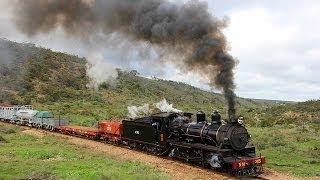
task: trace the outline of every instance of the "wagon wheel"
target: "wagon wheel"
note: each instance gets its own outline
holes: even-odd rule
[[[169,151],[169,149],[167,148],[161,148],[157,147],[156,150],[155,154],[159,156],[161,156],[166,155]]]
[[[137,146],[135,142],[129,142],[128,145],[130,149],[136,149],[136,145]]]

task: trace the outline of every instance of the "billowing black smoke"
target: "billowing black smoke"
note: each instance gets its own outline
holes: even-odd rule
[[[235,117],[235,95],[234,91],[235,87],[233,70],[236,64],[234,58],[227,53],[227,43],[222,31],[226,23],[215,18],[208,10],[207,4],[197,1],[191,1],[187,3],[176,3],[165,0],[27,0],[29,1],[21,0],[14,5],[14,19],[19,29],[30,36],[40,33],[46,33],[58,27],[62,27],[65,31],[71,35],[85,38],[101,32],[107,36],[117,32],[126,39],[130,39],[135,43],[146,42],[161,49],[166,52],[174,53],[177,58],[177,60],[171,60],[184,70],[192,71],[209,79],[209,85],[214,86],[223,91],[229,107],[229,117]],[[183,59],[182,62],[178,59]]]

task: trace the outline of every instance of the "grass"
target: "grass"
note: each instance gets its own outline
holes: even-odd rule
[[[87,148],[67,143],[56,137],[50,136],[46,136],[39,138],[22,133],[20,128],[14,126],[0,125],[0,136],[7,141],[4,143],[0,143],[0,179],[51,179],[55,178],[60,179],[169,179],[165,175],[150,167],[137,162],[120,160],[115,157],[111,157],[101,153],[86,149]]]
[[[285,126],[281,126],[267,127],[264,128],[260,127],[253,127],[249,128],[249,132],[250,132],[253,138],[253,143],[257,146],[258,152],[267,157],[267,166],[278,171],[285,172],[291,172],[293,175],[307,177],[320,176],[320,138],[318,133],[308,128],[304,129],[297,127],[293,125]]]

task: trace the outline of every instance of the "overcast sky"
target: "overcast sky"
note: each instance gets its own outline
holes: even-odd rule
[[[237,88],[236,92],[238,96],[252,98],[288,100],[302,101],[312,99],[319,99],[320,95],[320,47],[320,0],[314,0],[303,1],[283,0],[227,0],[208,0],[208,6],[211,12],[219,18],[229,17],[229,25],[225,30],[225,34],[228,40],[230,47],[230,53],[239,60],[235,73]],[[6,5],[6,1],[0,1],[0,37],[6,38],[10,40],[21,42],[25,41],[56,50],[84,56],[88,53],[88,47],[80,41],[66,35],[60,30],[44,35],[39,35],[33,38],[29,38],[17,31],[11,22],[9,10]],[[108,47],[94,50],[103,52],[105,59],[117,66],[129,69],[131,68],[136,69],[143,75],[148,76],[157,76],[161,78],[186,82],[202,88],[207,88],[203,79],[192,74],[185,74],[180,72],[170,65],[166,65],[166,68],[160,68],[154,65],[154,61],[144,61],[132,63],[117,63],[116,57],[127,58],[139,58],[137,54],[132,53],[123,57],[122,51],[117,51],[113,48]]]

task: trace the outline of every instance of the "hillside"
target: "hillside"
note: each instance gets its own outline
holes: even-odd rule
[[[50,49],[39,48],[32,44],[23,43],[21,44],[1,39],[0,40],[1,63],[0,74],[0,101],[7,101],[13,104],[27,104],[33,101],[41,102],[50,101],[56,101],[60,99],[75,97],[77,94],[69,94],[76,90],[82,89],[86,86],[81,86],[86,83],[80,81],[86,81],[86,76],[84,66],[85,60],[77,57],[61,53],[52,52]]]
[[[309,124],[313,125],[316,124],[320,125],[320,100],[310,100],[310,101],[295,103],[283,104],[266,108],[264,112],[265,119],[268,119],[268,123],[264,126],[269,126],[277,124],[297,124],[301,126],[303,126]]]
[[[4,39],[0,39],[1,66],[0,71],[0,102],[7,102],[13,104],[32,104],[41,109],[49,109],[55,112],[56,115],[72,119],[73,123],[93,126],[97,120],[114,118],[119,119],[127,116],[127,107],[132,105],[139,106],[147,102],[151,108],[153,104],[165,98],[176,107],[184,111],[194,112],[201,109],[208,113],[215,109],[220,110],[225,118],[226,110],[224,97],[219,93],[208,92],[181,82],[169,81],[156,78],[151,79],[142,77],[134,70],[129,72],[118,70],[118,76],[115,87],[105,83],[100,86],[99,90],[91,90],[86,87],[89,81],[86,75],[86,59],[64,53],[56,52],[27,43],[15,43]],[[247,124],[255,126],[271,126],[277,124],[296,124],[301,125],[302,122],[313,122],[320,119],[320,101],[311,101],[298,103],[270,100],[237,98],[237,103],[238,113],[244,116]]]
[[[105,84],[101,85],[98,91],[91,90],[85,87],[88,83],[88,79],[85,68],[86,60],[78,57],[37,47],[32,44],[21,44],[1,39],[0,42],[0,47],[2,54],[6,53],[7,60],[1,60],[0,97],[0,102],[8,102],[12,104],[32,104],[39,108],[53,110],[56,115],[60,115],[67,118],[71,118],[74,123],[80,124],[93,125],[96,121],[107,118],[123,118],[127,116],[127,106],[135,105],[138,106],[148,102],[151,105],[165,98],[176,107],[185,111],[195,112],[197,110],[201,109],[208,113],[215,109],[219,109],[224,115],[226,110],[224,97],[220,94],[205,91],[183,83],[158,79],[150,79],[139,76],[136,71],[126,72],[118,70],[118,74],[117,82],[115,87]],[[258,109],[268,104],[242,98],[238,98],[237,105],[241,113],[246,114],[254,109]]]

